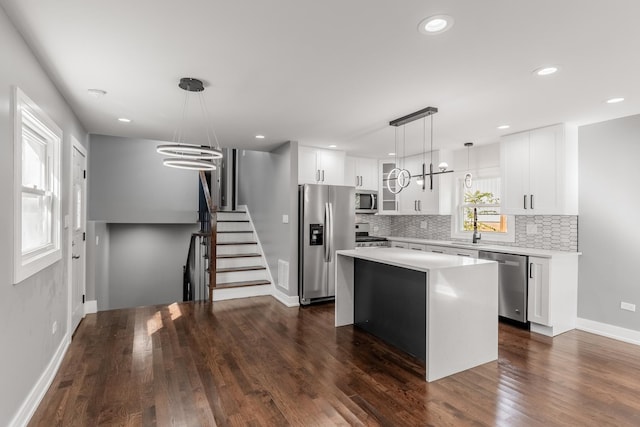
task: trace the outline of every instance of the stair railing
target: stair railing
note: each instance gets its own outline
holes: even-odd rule
[[[209,296],[208,301],[212,303],[213,295],[213,291],[216,286],[216,272],[217,268],[216,264],[217,252],[217,205],[213,204],[209,187],[204,171],[200,171],[199,175],[203,190],[205,195],[208,212],[208,236],[207,240],[208,270],[208,280]]]
[[[206,209],[198,212],[200,230],[192,234],[190,241],[186,264],[183,268],[183,301],[189,301],[207,300],[212,303],[213,291],[216,285],[217,210],[217,206],[213,205],[205,173],[201,170],[200,178],[207,205]]]

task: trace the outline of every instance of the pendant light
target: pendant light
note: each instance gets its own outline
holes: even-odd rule
[[[423,192],[426,187],[426,177],[429,176],[430,186],[430,190],[433,190],[433,177],[440,174],[453,172],[453,170],[448,170],[448,164],[443,161],[438,165],[440,172],[433,172],[433,115],[439,111],[436,107],[427,107],[403,117],[393,120],[388,125],[396,127],[396,167],[397,165],[397,127],[402,126],[404,132],[404,126],[413,121],[423,118],[423,157],[422,170],[421,174],[413,175],[405,169],[394,168],[389,174],[387,181],[387,187],[393,194],[397,194],[409,185],[412,177],[417,178],[416,182],[422,186]],[[429,172],[426,171],[426,116],[430,116],[431,125],[430,132],[430,159]],[[392,190],[391,185],[391,181],[396,181],[397,185]]]
[[[473,142],[467,142],[463,144],[465,145],[463,146],[467,147],[467,172],[464,177],[464,187],[468,189],[472,188],[472,174],[470,171],[470,149],[473,145]]]
[[[395,166],[389,173],[387,179],[387,188],[391,193],[395,194],[399,193],[411,183],[411,174],[407,169],[401,168],[398,159],[398,128],[396,127],[394,136],[395,160]],[[406,133],[403,126],[403,156],[407,155],[406,154],[405,150],[406,146]],[[394,184],[392,188],[392,180]],[[404,158],[402,162],[404,164]]]
[[[210,120],[207,120],[208,114],[205,101],[203,96],[204,86],[202,81],[194,78],[185,78],[180,79],[179,87],[185,91],[185,96],[180,125],[174,134],[174,143],[158,145],[156,149],[158,153],[170,157],[163,159],[163,164],[168,167],[191,170],[215,170],[216,168],[214,161],[223,157],[216,134],[211,124],[211,129],[209,129]],[[205,129],[208,145],[204,145],[188,144],[184,142],[183,131],[189,102],[189,98],[192,93],[198,96],[200,107],[205,125]],[[216,142],[215,148],[212,143],[211,134]]]

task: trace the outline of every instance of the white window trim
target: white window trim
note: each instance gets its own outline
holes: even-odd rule
[[[453,193],[454,200],[453,207],[453,217],[451,223],[451,238],[458,239],[471,240],[473,235],[473,231],[461,231],[463,219],[461,213],[461,207],[463,206],[461,202],[462,197],[464,176],[468,171],[463,172],[454,174],[455,191]],[[507,233],[490,233],[482,232],[481,242],[515,242],[515,217],[512,215],[506,215],[507,221]],[[487,178],[500,176],[500,168],[486,168],[484,169],[474,170],[470,171],[474,178]]]
[[[14,235],[13,283],[17,284],[58,261],[62,258],[61,241],[61,195],[60,191],[61,169],[61,148],[63,133],[53,120],[18,87],[14,87],[13,99],[14,133]],[[23,110],[26,110],[42,124],[54,137],[52,143],[52,165],[53,181],[51,185],[51,194],[53,198],[52,209],[52,243],[44,249],[22,254],[22,136]]]

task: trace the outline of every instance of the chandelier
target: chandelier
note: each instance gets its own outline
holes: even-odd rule
[[[174,142],[170,144],[162,144],[157,146],[156,150],[158,153],[169,157],[162,160],[165,166],[182,169],[193,170],[215,170],[216,168],[214,161],[223,157],[216,134],[213,127],[207,119],[208,113],[203,95],[204,86],[202,81],[194,78],[185,78],[180,79],[179,87],[185,91],[185,96],[180,125],[174,134]],[[190,94],[196,94],[198,98],[205,125],[205,129],[208,145],[189,144],[185,142],[183,133],[189,101]],[[212,135],[215,142],[215,147],[212,142]]]
[[[453,170],[447,170],[449,165],[445,162],[441,162],[438,166],[440,172],[434,172],[433,163],[433,115],[439,111],[436,107],[428,107],[397,119],[390,121],[388,125],[396,127],[396,136],[395,141],[396,147],[396,167],[391,171],[386,179],[387,189],[394,194],[398,194],[411,183],[411,178],[416,178],[416,183],[421,186],[424,192],[426,188],[426,179],[428,176],[430,190],[433,190],[433,177],[436,175],[453,172]],[[398,167],[397,148],[397,128],[402,126],[404,135],[404,125],[419,119],[423,119],[423,160],[421,173],[413,175],[407,169]],[[426,169],[426,117],[430,117],[430,161],[428,173]]]

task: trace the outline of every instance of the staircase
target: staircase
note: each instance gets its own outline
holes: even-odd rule
[[[219,300],[261,295],[267,295],[271,293],[271,284],[270,275],[252,223],[246,209],[235,211],[217,211],[216,256],[216,285],[213,291],[213,301]]]

